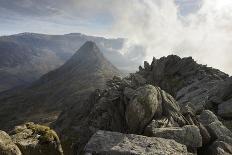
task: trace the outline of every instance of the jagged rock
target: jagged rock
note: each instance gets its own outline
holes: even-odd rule
[[[231,155],[232,153],[232,145],[230,144],[228,144],[222,141],[216,141],[209,147],[208,152],[208,154],[213,155]]]
[[[208,125],[208,129],[210,133],[213,138],[217,139],[223,136],[227,136],[232,137],[232,132],[228,129],[219,121],[214,121],[216,122],[213,122]]]
[[[220,104],[219,103],[218,110],[218,115],[225,118],[232,118],[232,97],[229,101],[228,99],[227,101]]]
[[[145,129],[145,133],[143,133],[147,136],[158,137],[169,139],[172,139],[179,143],[180,143],[192,148],[197,148],[202,146],[202,138],[200,132],[200,131],[197,126],[192,125],[188,125],[181,128],[179,127],[159,128],[149,128],[149,127]]]
[[[46,155],[63,155],[63,151],[60,143],[59,138],[55,132],[48,127],[32,123],[26,123],[26,124],[19,126],[16,127],[12,132],[12,133],[11,137],[13,142],[19,147],[22,152],[23,155]]]
[[[219,121],[217,117],[212,111],[208,110],[204,110],[199,116],[198,118],[201,123],[205,126],[207,126],[213,122],[218,121]]]
[[[160,92],[156,87],[150,85],[146,85],[146,86],[138,88],[135,92],[129,104],[126,108],[126,110],[125,114],[128,126],[131,133],[138,133],[142,132],[147,124],[151,121],[155,114],[156,112],[157,114],[160,113],[160,115],[162,111],[161,106],[162,100]]]
[[[147,137],[138,135],[128,134],[123,134],[115,132],[103,131],[97,131],[99,132],[95,133],[85,147],[85,153],[87,154],[110,155],[164,155],[171,155],[175,154],[182,155],[187,155],[187,147],[178,143],[173,140],[163,139],[165,138]]]
[[[232,132],[223,125],[222,122],[219,121],[216,115],[212,112],[208,110],[204,110],[199,117],[200,118],[198,118],[201,123],[206,127],[210,134],[213,139],[220,139],[222,137],[227,137],[225,136],[232,137]]]
[[[18,146],[14,144],[11,138],[6,132],[2,131],[0,131],[0,155],[22,155],[22,154],[18,147],[16,147]]]

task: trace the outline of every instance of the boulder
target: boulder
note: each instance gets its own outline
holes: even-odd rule
[[[125,112],[127,124],[129,129],[130,133],[141,133],[149,122],[151,122],[152,119],[156,112],[157,113],[161,113],[161,109],[160,109],[162,101],[161,95],[158,89],[158,88],[155,87],[151,85],[147,85],[145,86],[137,88],[132,98],[126,108],[126,112]]]
[[[232,97],[229,101],[228,99],[227,101],[220,104],[219,103],[218,110],[218,115],[224,118],[232,118]]]
[[[201,123],[205,126],[207,126],[213,122],[218,121],[219,121],[217,117],[214,113],[209,110],[204,110],[199,116],[198,118]]]
[[[231,155],[232,153],[232,145],[226,143],[222,141],[215,141],[209,148],[207,153],[211,155]]]
[[[18,146],[14,144],[11,138],[6,132],[2,131],[0,131],[0,155],[22,155],[22,154],[18,147],[16,147]]]
[[[210,133],[212,137],[212,138],[217,139],[219,139],[221,137],[226,137],[224,136],[232,137],[232,132],[228,129],[219,121],[214,121],[216,122],[211,122],[213,123],[209,124],[207,128],[208,128],[208,130]]]
[[[202,138],[200,132],[200,131],[197,126],[191,125],[187,125],[183,127],[178,127],[160,128],[153,128],[147,127],[144,134],[147,136],[158,137],[169,139],[172,139],[179,143],[180,143],[192,148],[197,148],[202,146]]]
[[[186,146],[183,145],[178,143],[173,140],[163,139],[165,138],[147,137],[138,135],[128,134],[116,133],[118,132],[102,131],[100,130],[94,134],[85,147],[84,151],[86,154],[111,155],[175,155],[173,154],[180,155],[187,155],[187,150]]]
[[[63,153],[61,145],[58,137],[55,131],[54,131],[48,127],[32,123],[26,123],[26,124],[19,126],[15,127],[15,128],[12,132],[12,133],[11,137],[13,142],[19,147],[23,155],[63,155]]]

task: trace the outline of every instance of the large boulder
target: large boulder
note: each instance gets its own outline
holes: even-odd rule
[[[138,135],[128,134],[124,134],[115,132],[103,131],[100,130],[92,136],[92,137],[87,144],[84,149],[86,154],[111,155],[171,155],[175,154],[182,155],[187,155],[187,150],[186,146],[183,145],[178,143],[173,140],[163,139],[164,138],[148,137]]]
[[[23,155],[63,155],[63,153],[61,145],[58,137],[55,131],[54,131],[48,127],[32,123],[27,123],[25,124],[20,126],[16,126],[12,133],[11,137],[14,143],[19,147],[22,152]]]
[[[2,131],[0,131],[0,155],[22,155],[21,151],[19,149],[13,142],[11,138],[6,132]]]
[[[168,139],[172,139],[179,143],[180,143],[192,148],[197,148],[202,146],[202,138],[200,132],[200,131],[197,126],[191,125],[187,125],[183,127],[175,127],[161,128],[157,128],[147,127],[145,130],[145,134],[146,136],[159,137]]]
[[[126,112],[125,112],[127,124],[129,129],[131,133],[141,133],[144,129],[146,125],[150,122],[155,114],[156,113],[161,113],[162,111],[161,107],[162,100],[159,88],[155,87],[151,85],[145,85],[147,86],[140,87],[136,90],[132,98],[126,108]]]
[[[218,115],[225,118],[232,118],[232,97],[231,99],[224,102],[220,104],[219,103],[218,110]]]

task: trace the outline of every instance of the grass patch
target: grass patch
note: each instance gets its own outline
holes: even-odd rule
[[[32,123],[26,123],[26,126],[27,128],[32,130],[34,134],[37,134],[41,136],[38,138],[41,143],[49,142],[54,141],[55,141],[59,142],[59,138],[55,131],[46,126],[41,125]]]

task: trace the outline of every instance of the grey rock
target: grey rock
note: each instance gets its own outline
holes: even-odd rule
[[[6,132],[2,131],[0,131],[0,154],[3,155],[22,155],[22,154],[18,147],[16,147],[18,146],[14,144],[11,138]]]
[[[178,143],[173,140],[163,139],[165,138],[147,137],[138,135],[128,134],[123,134],[115,132],[103,131],[100,130],[92,136],[92,137],[85,147],[85,151],[86,155],[88,154],[109,155],[186,155],[188,154],[186,146],[183,145]]]
[[[219,121],[217,117],[212,111],[208,110],[204,110],[199,116],[198,118],[201,123],[205,126],[207,126],[213,122],[218,121]]]
[[[128,87],[125,87],[124,92],[124,94],[128,99],[132,99],[133,95],[135,94],[135,90]]]
[[[228,99],[227,101],[220,104],[219,103],[218,110],[218,115],[225,118],[232,118],[232,97],[229,101]]]
[[[232,132],[228,129],[219,121],[217,121],[210,123],[208,126],[208,130],[213,138],[217,139],[223,136],[225,136],[232,137]]]
[[[161,106],[162,100],[160,92],[157,88],[151,85],[146,85],[146,86],[136,89],[135,93],[131,100],[126,108],[125,117],[126,115],[127,124],[131,133],[138,133],[142,132],[145,127],[152,119],[155,114],[155,113],[160,112],[161,114],[161,109],[159,109]]]
[[[231,155],[232,153],[232,145],[230,144],[228,144],[222,141],[216,141],[209,147],[208,152],[208,154],[213,155]]]
[[[172,139],[179,143],[180,143],[192,148],[197,148],[202,146],[202,138],[200,132],[200,131],[197,126],[191,125],[187,125],[183,127],[177,127],[159,128],[149,128],[149,127],[145,129],[145,133],[144,134],[148,136],[165,138],[168,139]]]

